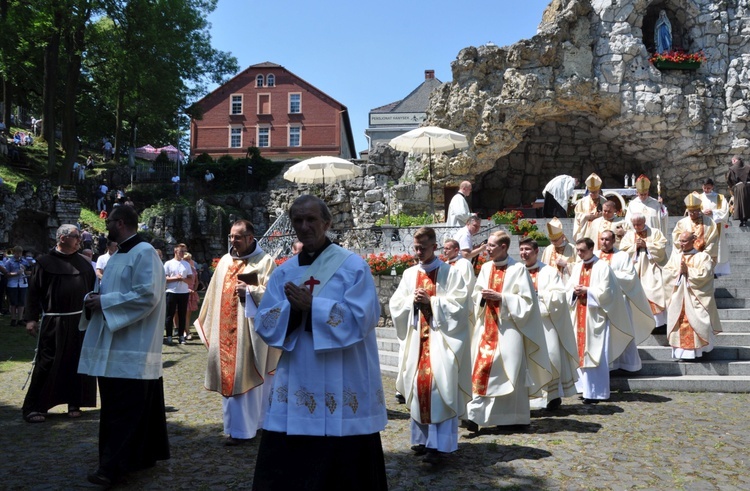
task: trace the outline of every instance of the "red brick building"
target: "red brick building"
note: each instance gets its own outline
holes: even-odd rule
[[[206,152],[214,158],[226,155],[237,157],[245,156],[247,148],[253,146],[259,147],[263,156],[275,160],[303,159],[314,156],[329,155],[348,159],[357,156],[347,108],[317,88],[277,64],[266,62],[251,66],[197,102],[199,118],[191,118],[190,154],[194,157]]]

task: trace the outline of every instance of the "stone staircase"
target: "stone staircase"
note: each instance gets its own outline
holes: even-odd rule
[[[715,281],[715,293],[723,330],[717,337],[714,349],[703,356],[702,361],[690,363],[676,362],[671,359],[671,350],[664,335],[651,336],[638,348],[644,366],[638,373],[613,372],[611,382],[612,390],[735,392],[750,392],[750,301],[750,228],[738,228],[736,224],[725,230],[731,255],[731,276],[719,278]],[[388,323],[377,330],[381,367],[384,374],[395,376],[398,356],[398,344],[394,328]],[[572,219],[563,220],[567,236],[572,236]],[[518,258],[517,242],[513,240],[510,253],[513,257]],[[681,217],[669,217],[670,231]],[[539,230],[545,230],[546,220],[538,220]]]

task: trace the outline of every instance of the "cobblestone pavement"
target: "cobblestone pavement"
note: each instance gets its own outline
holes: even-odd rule
[[[473,436],[460,428],[459,450],[438,467],[423,463],[409,450],[408,412],[388,396],[389,425],[382,433],[390,490],[478,490],[493,489],[538,490],[644,489],[649,490],[750,490],[750,455],[747,426],[747,394],[701,393],[615,393],[609,402],[585,407],[575,398],[566,399],[561,409],[553,413],[534,411],[530,430],[522,433],[507,433],[486,429]],[[223,445],[220,396],[202,389],[206,352],[198,340],[185,345],[164,348],[166,398],[172,459],[130,476],[115,489],[188,489],[203,490],[250,489],[258,442],[230,448]],[[97,466],[98,409],[85,410],[82,419],[69,420],[62,405],[52,410],[45,424],[23,423],[20,409],[24,395],[23,386],[34,342],[28,337],[28,358],[9,361],[0,341],[0,449],[0,489],[57,490],[96,487],[86,483],[86,474]],[[394,380],[385,377],[386,394],[394,394]]]

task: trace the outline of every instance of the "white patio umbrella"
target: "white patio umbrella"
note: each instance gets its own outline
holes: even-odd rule
[[[351,179],[362,175],[362,169],[357,165],[341,158],[330,156],[320,156],[304,160],[292,166],[285,172],[283,176],[286,180],[297,183],[321,183],[325,186],[326,183],[331,183]]]
[[[449,130],[434,126],[426,126],[417,128],[392,139],[388,144],[393,148],[400,151],[412,153],[429,153],[430,190],[431,212],[434,217],[433,180],[433,169],[431,157],[433,153],[440,153],[468,147],[468,142],[465,136],[459,133]]]

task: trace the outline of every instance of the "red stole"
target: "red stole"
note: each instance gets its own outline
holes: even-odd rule
[[[704,251],[705,247],[706,247],[704,235],[705,233],[705,229],[702,217],[700,222],[693,221],[693,232],[696,238],[694,244],[695,249],[701,252]]]
[[[587,306],[587,296],[583,296],[578,298],[576,309],[576,332],[579,360],[579,366],[583,366],[584,362],[584,357],[586,342],[586,328]],[[579,285],[588,287],[590,286],[591,272],[594,262],[582,264],[579,280]]]
[[[701,346],[696,346],[695,337],[697,334],[691,326],[685,313],[685,308],[683,303],[680,315],[677,322],[679,337],[679,347],[686,350],[695,350]],[[683,255],[683,259],[689,268],[695,257],[694,253],[689,255]],[[704,346],[708,344],[708,340],[700,339],[705,343]],[[685,298],[685,301],[691,301],[689,298]],[[687,281],[687,278],[683,278],[683,281]]]
[[[472,374],[472,383],[473,393],[481,396],[486,395],[491,370],[495,352],[497,348],[499,337],[499,315],[501,302],[487,300],[485,307],[485,317],[484,328],[481,339],[479,343],[477,355]],[[491,289],[497,292],[502,292],[507,265],[498,267],[493,264],[489,279],[488,289]]]
[[[611,264],[611,262],[614,252],[606,253],[602,251],[600,251],[599,258],[604,261],[608,264]]]
[[[420,344],[417,371],[417,393],[420,409],[420,419],[422,424],[431,424],[431,399],[432,379],[433,373],[431,368],[430,355],[430,323],[432,316],[430,305],[419,304],[419,322]],[[430,296],[434,296],[436,292],[436,286],[437,276],[439,268],[437,268],[427,274],[420,269],[417,274],[417,283],[416,288],[424,288]]]
[[[540,270],[539,267],[535,267],[531,269],[527,269],[532,279],[533,284],[535,291],[539,292],[538,291],[538,275]]]
[[[235,291],[237,283],[237,276],[245,266],[245,260],[234,259],[232,264],[228,268],[223,280],[220,307],[221,313],[219,327],[219,351],[221,375],[222,394],[232,394],[235,377],[236,354],[237,346],[237,320],[239,299]]]

